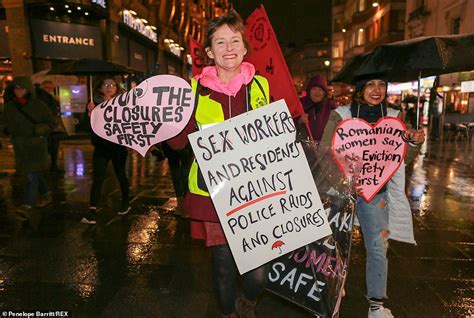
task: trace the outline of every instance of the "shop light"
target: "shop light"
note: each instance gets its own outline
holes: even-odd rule
[[[364,30],[365,29],[361,28],[360,27],[359,32],[363,32]]]
[[[376,1],[372,3],[372,5],[375,9],[375,7],[379,7],[380,5],[378,1]]]
[[[180,46],[179,49],[182,51],[184,51],[184,48]]]
[[[169,44],[170,42],[170,40],[166,38],[165,40],[164,38],[164,43]]]
[[[54,7],[50,7],[50,11],[55,11]]]
[[[70,9],[66,11],[69,13],[73,13],[72,12]]]
[[[135,11],[131,10],[128,11],[133,15],[137,15],[137,13]]]
[[[329,60],[325,60],[324,62],[325,66],[329,66],[330,65],[330,61]]]
[[[341,30],[344,34],[346,31],[346,29],[344,28]]]
[[[444,91],[442,92],[448,92],[452,89],[451,88],[450,86],[443,86],[442,90]]]
[[[141,20],[144,24],[148,24],[148,21],[145,19],[141,19]]]
[[[64,7],[67,9],[69,8],[69,5],[66,4]]]
[[[79,5],[77,8],[77,10],[81,10],[82,9]]]
[[[157,29],[155,26],[151,26],[151,29],[156,31]]]

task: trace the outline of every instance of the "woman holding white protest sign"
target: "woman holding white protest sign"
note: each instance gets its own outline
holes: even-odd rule
[[[383,306],[383,302],[387,295],[388,259],[387,261],[388,238],[415,244],[414,238],[410,207],[405,192],[405,163],[410,163],[414,158],[425,138],[424,130],[411,130],[408,135],[409,140],[405,158],[405,162],[401,161],[400,165],[385,185],[381,186],[369,201],[364,195],[362,184],[364,180],[358,177],[356,188],[358,194],[357,201],[356,213],[362,229],[366,251],[366,276],[367,296],[369,304],[368,318],[383,317],[393,317],[391,311]],[[342,106],[331,112],[328,124],[324,132],[323,139],[328,145],[332,141],[335,134],[345,137],[338,125],[348,118],[356,118],[365,120],[369,124],[373,125],[383,118],[401,118],[401,113],[393,109],[387,108],[387,83],[382,74],[375,74],[356,79],[356,87],[352,104]],[[382,160],[380,154],[374,148],[375,170]],[[361,169],[368,169],[365,163]],[[369,182],[378,182],[375,179]],[[378,169],[383,170],[379,165]]]
[[[125,171],[128,152],[126,147],[108,141],[91,132],[91,141],[94,146],[93,161],[93,181],[91,189],[90,198],[89,212],[81,219],[81,223],[90,224],[96,224],[97,220],[97,214],[99,210],[99,203],[101,198],[102,186],[106,176],[107,168],[109,161],[112,161],[115,174],[119,182],[122,196],[122,203],[117,213],[120,215],[125,215],[130,211],[129,196],[129,183]],[[89,102],[87,107],[89,116],[94,108],[101,103],[109,100],[121,93],[118,85],[113,78],[106,78],[98,82],[95,92],[94,100]]]
[[[210,125],[221,122],[269,103],[269,88],[267,80],[261,76],[255,75],[255,69],[253,65],[242,61],[250,46],[244,38],[244,25],[242,20],[236,12],[232,12],[227,15],[219,17],[209,22],[206,33],[203,56],[207,66],[203,68],[202,73],[192,80],[192,87],[195,94],[195,113],[185,130],[178,136],[167,142],[175,149],[183,149],[188,142],[187,135],[197,129],[204,129]],[[191,229],[191,237],[205,240],[207,246],[211,247],[213,259],[213,274],[219,303],[224,317],[255,317],[255,306],[258,297],[263,290],[267,280],[268,264],[242,275],[242,283],[243,295],[236,299],[236,290],[235,277],[237,273],[237,269],[203,178],[196,161],[194,161],[189,176],[189,191],[185,200],[185,208],[192,218]]]

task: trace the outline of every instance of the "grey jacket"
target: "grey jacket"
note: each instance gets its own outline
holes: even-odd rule
[[[405,193],[405,163],[411,163],[414,159],[419,150],[419,147],[414,147],[410,144],[407,148],[405,159],[387,184],[387,197],[389,213],[389,223],[388,227],[390,239],[408,243],[417,244],[414,238],[413,223],[411,209]],[[324,132],[322,140],[328,144],[331,144],[332,137],[334,133],[336,126],[343,120],[351,117],[350,105],[339,106],[336,110],[331,112],[329,121]],[[388,116],[400,118],[400,113],[398,111],[388,108]]]

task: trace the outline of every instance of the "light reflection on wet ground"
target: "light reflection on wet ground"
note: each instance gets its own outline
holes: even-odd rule
[[[0,177],[0,309],[70,310],[73,316],[148,317],[217,317],[218,309],[213,294],[209,252],[201,243],[189,240],[189,222],[172,217],[176,201],[165,161],[159,162],[151,157],[143,158],[136,154],[129,155],[128,172],[130,178],[133,212],[125,217],[117,217],[113,211],[120,201],[117,182],[110,171],[104,186],[104,208],[97,226],[86,226],[78,223],[81,215],[87,208],[91,178],[92,146],[83,141],[68,141],[62,148],[61,159],[64,164],[65,178],[50,177],[55,203],[46,209],[42,209],[37,231],[18,227],[12,208],[20,203],[21,189],[18,177]],[[474,206],[474,176],[472,147],[465,142],[451,143],[426,143],[410,175],[407,185],[415,218],[416,246],[392,242],[389,250],[390,266],[388,307],[399,317],[460,317],[474,311],[473,274],[474,242],[473,238]],[[364,252],[361,236],[355,233],[351,263],[341,317],[363,317],[367,315],[364,278]],[[258,305],[259,317],[311,317],[306,312],[285,300],[266,292]],[[1,151],[0,170],[13,173],[14,167],[11,148]]]

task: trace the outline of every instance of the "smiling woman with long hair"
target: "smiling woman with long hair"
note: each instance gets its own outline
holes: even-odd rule
[[[384,300],[387,296],[388,261],[387,256],[388,238],[409,242],[413,242],[413,231],[410,206],[404,191],[405,187],[405,163],[410,163],[414,158],[424,140],[424,130],[412,130],[409,135],[411,137],[404,162],[390,179],[378,192],[369,203],[360,194],[361,188],[355,187],[358,194],[356,204],[356,213],[362,230],[366,252],[366,277],[367,297],[369,304],[368,318],[375,318],[393,317],[391,311],[384,307]],[[381,74],[370,75],[356,79],[355,91],[353,97],[353,102],[349,105],[341,106],[331,112],[328,123],[323,135],[323,141],[330,144],[337,125],[342,121],[348,118],[360,118],[371,124],[375,124],[380,119],[384,117],[401,117],[401,112],[387,107],[387,82]],[[389,223],[389,216],[398,222]]]

